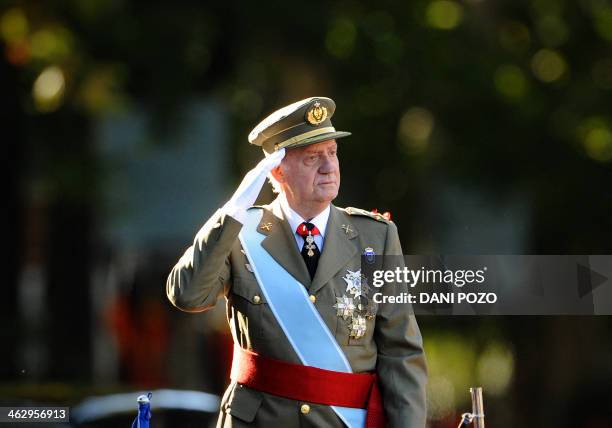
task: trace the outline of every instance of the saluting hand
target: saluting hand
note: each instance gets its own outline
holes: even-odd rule
[[[267,176],[271,170],[280,164],[285,154],[285,149],[282,148],[261,160],[255,167],[246,174],[238,188],[230,199],[223,208],[224,212],[242,223],[245,223],[246,210],[253,205],[259,194]]]

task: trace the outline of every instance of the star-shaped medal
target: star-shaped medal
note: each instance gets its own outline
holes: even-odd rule
[[[363,316],[358,316],[353,318],[350,327],[350,335],[352,338],[359,339],[365,335],[367,329],[366,324],[366,320]]]
[[[347,269],[347,274],[343,278],[347,285],[346,292],[354,296],[355,297],[359,297],[362,293],[362,282],[361,273],[360,269],[356,271],[351,271]]]
[[[333,306],[337,311],[337,316],[343,317],[344,319],[348,319],[352,317],[355,310],[355,306],[353,298],[344,295],[341,297],[336,297],[337,301]]]

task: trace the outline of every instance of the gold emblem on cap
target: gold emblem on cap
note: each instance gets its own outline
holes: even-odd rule
[[[315,102],[312,106],[307,113],[307,121],[312,125],[318,125],[324,121],[327,117],[328,112],[326,107],[322,106],[320,102]]]

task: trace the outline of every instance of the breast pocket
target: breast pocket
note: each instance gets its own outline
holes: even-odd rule
[[[278,338],[279,328],[267,302],[254,276],[249,277],[245,276],[234,276],[231,290],[233,306],[246,317],[246,323],[242,328],[246,329],[246,333],[249,337],[261,340]]]

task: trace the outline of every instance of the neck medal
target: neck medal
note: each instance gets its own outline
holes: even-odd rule
[[[314,256],[314,248],[315,250],[316,246],[314,243],[314,238],[311,233],[312,232],[309,232],[309,236],[308,234],[305,239],[306,243],[306,249],[308,250],[307,255],[310,257]]]

